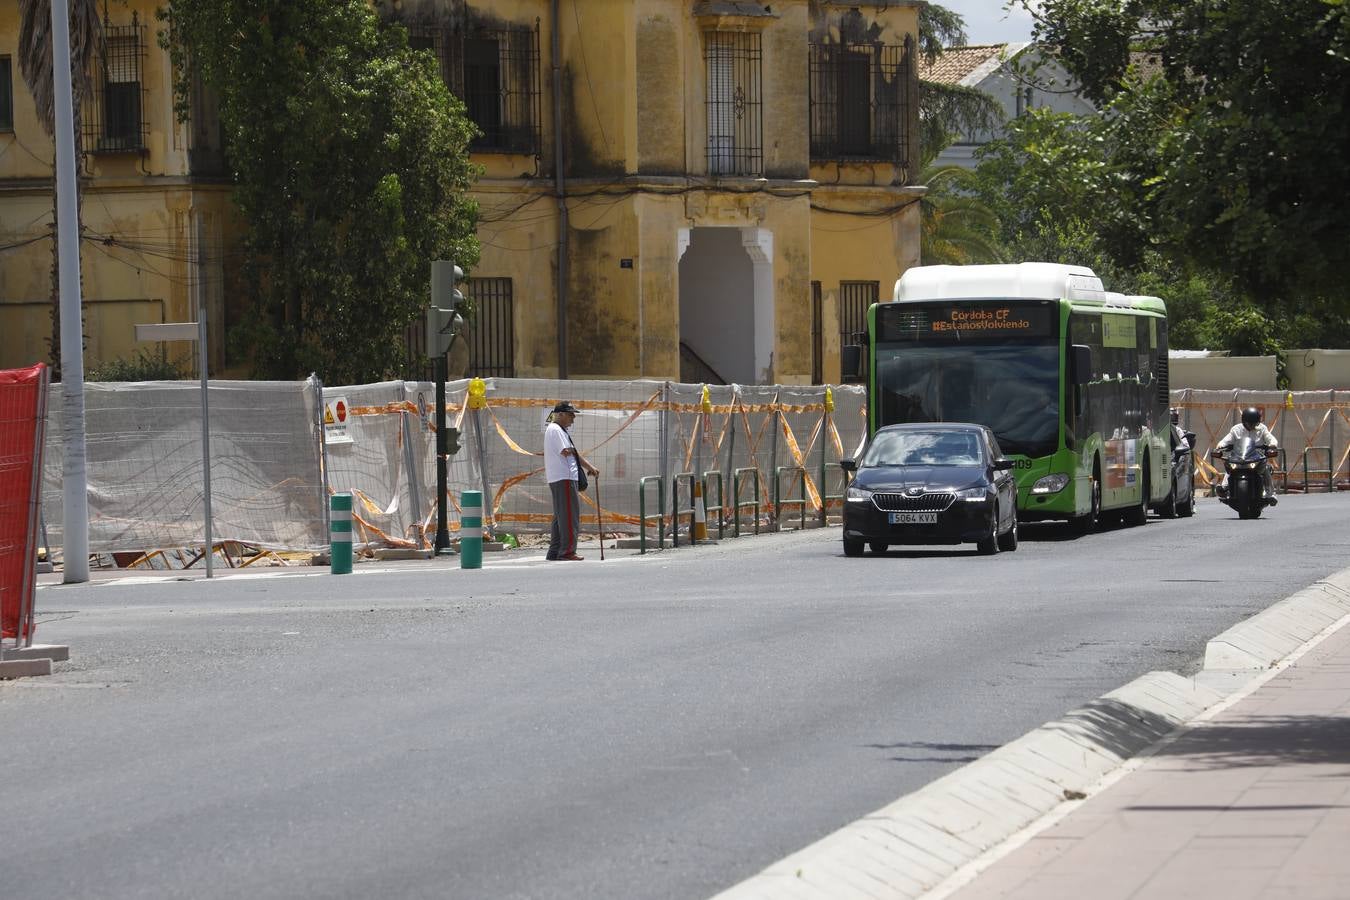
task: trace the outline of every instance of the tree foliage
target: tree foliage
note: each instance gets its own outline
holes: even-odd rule
[[[166,25],[160,36],[174,59],[180,112],[185,112],[193,73],[218,95],[226,158],[245,229],[242,277],[252,307],[232,337],[250,349],[256,375],[291,379],[315,370],[328,383],[359,383],[397,374],[406,362],[405,330],[427,304],[430,260],[451,257],[467,268],[477,261],[476,207],[465,194],[475,174],[466,154],[472,130],[461,103],[448,92],[429,53],[410,51],[403,28],[381,22],[367,0],[170,0],[161,15]]]
[[[919,87],[919,112],[920,144],[923,153],[935,155],[961,134],[995,130],[1003,113],[997,102],[987,94],[975,89],[921,79]],[[930,67],[947,47],[964,45],[967,40],[963,17],[935,3],[928,3],[919,10],[919,51]]]
[[[1090,96],[1108,105],[1108,114],[1117,117],[1117,145],[1110,148],[1119,170],[1141,188],[1138,197],[1153,243],[1171,246],[1196,264],[1229,273],[1256,295],[1345,295],[1337,260],[1350,240],[1350,217],[1344,216],[1342,199],[1350,190],[1350,55],[1350,6],[1340,0],[1042,0],[1034,36],[1053,47]]]

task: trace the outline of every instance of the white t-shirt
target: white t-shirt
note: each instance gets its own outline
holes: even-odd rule
[[[1241,423],[1237,423],[1225,437],[1218,442],[1215,448],[1221,450],[1229,448],[1238,440],[1244,437],[1251,437],[1255,446],[1274,448],[1278,448],[1278,443],[1273,435],[1264,423],[1258,423],[1255,429],[1249,430]]]
[[[552,422],[546,427],[544,445],[545,471],[547,481],[551,483],[564,480],[578,480],[578,468],[575,455],[571,454],[564,456],[562,451],[574,447],[565,429],[558,422]]]

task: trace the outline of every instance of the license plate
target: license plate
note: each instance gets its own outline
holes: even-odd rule
[[[889,514],[889,520],[890,524],[937,524],[937,512],[894,512]]]

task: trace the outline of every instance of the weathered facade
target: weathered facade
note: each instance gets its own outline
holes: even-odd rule
[[[170,61],[156,40],[155,0],[130,0],[105,6],[105,43],[94,63],[94,94],[82,103],[79,167],[82,195],[81,257],[86,366],[135,356],[141,350],[195,365],[193,344],[135,344],[132,325],[195,320],[202,305],[214,323],[224,323],[226,261],[233,231],[229,183],[224,179],[219,140],[209,116],[199,114],[194,124],[180,124],[174,115]],[[53,143],[38,122],[31,97],[19,72],[17,3],[0,4],[0,114],[0,161],[0,368],[47,360],[52,327],[53,211]],[[223,366],[223,326],[212,331],[211,365],[214,372]]]
[[[437,52],[446,78],[484,133],[473,149],[485,172],[477,187],[482,255],[469,284],[479,309],[471,368],[478,375],[680,378],[687,381],[810,383],[838,379],[840,334],[862,330],[864,310],[918,259],[917,84],[914,73],[918,3],[785,0],[771,3],[670,0],[600,0],[584,3],[508,0],[489,3],[401,0],[389,13],[407,25],[414,44]]]
[[[468,287],[478,307],[469,365],[472,374],[538,377],[673,378],[690,381],[807,383],[838,380],[840,335],[862,330],[865,310],[919,257],[916,41],[918,2],[835,3],[830,0],[587,0],[390,0],[379,9],[408,28],[411,42],[437,55],[444,76],[483,133],[472,149],[484,172],[476,187],[482,255]],[[111,5],[110,59],[98,65],[99,92],[88,101],[83,139],[83,262],[88,364],[134,355],[131,324],[195,319],[198,303],[225,326],[237,312],[225,299],[231,239],[229,192],[207,115],[186,126],[175,122],[168,56],[155,42],[154,0]],[[0,61],[10,61],[11,128],[0,120],[0,366],[45,358],[50,325],[52,144],[38,125],[16,61],[17,15],[12,4],[0,9]],[[213,370],[223,370],[222,328],[213,330]],[[170,358],[188,355],[191,347],[170,345]]]

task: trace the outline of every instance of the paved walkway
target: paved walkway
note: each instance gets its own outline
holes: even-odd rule
[[[1255,690],[1191,724],[1151,754],[1134,761],[1100,793],[1081,802],[1051,826],[1028,838],[963,887],[945,895],[946,900],[1127,900],[1275,900],[1347,900],[1350,896],[1350,627],[1344,625]]]

